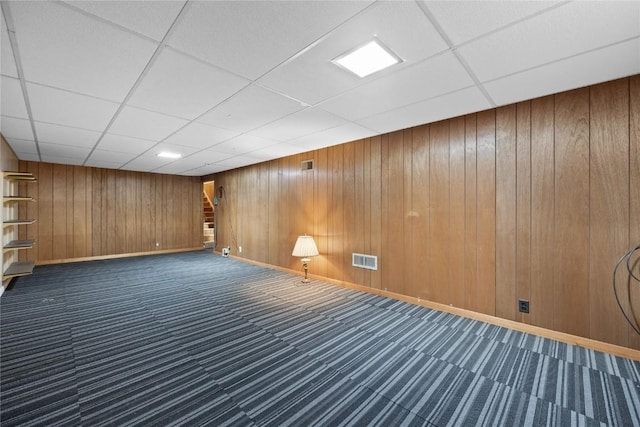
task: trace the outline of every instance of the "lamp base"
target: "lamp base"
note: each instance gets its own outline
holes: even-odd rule
[[[302,258],[301,260],[303,264],[304,272],[305,273],[304,278],[300,281],[303,283],[310,283],[310,279],[309,279],[307,274],[308,272],[308,263],[312,260],[309,258]]]

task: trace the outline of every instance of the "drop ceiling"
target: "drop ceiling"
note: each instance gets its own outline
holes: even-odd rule
[[[1,132],[20,159],[170,174],[200,176],[567,90],[640,73],[640,1],[505,2],[415,1],[108,1],[24,2],[2,1],[1,57]],[[332,63],[332,59],[376,37],[404,62],[361,79]],[[162,150],[182,154],[178,160],[157,157]]]

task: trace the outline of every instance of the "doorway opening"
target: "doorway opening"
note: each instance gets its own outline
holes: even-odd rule
[[[202,214],[203,222],[203,244],[205,248],[215,248],[215,239],[216,235],[215,231],[215,181],[203,182],[203,216]]]

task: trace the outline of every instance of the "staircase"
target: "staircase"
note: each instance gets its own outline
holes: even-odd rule
[[[211,201],[203,190],[203,241],[205,247],[213,247],[214,243],[214,207]]]
[[[214,217],[214,208],[211,202],[205,193],[203,191],[203,218],[205,223],[210,223],[210,227],[213,227]]]

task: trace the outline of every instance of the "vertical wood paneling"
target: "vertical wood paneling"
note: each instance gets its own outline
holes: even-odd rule
[[[37,218],[37,223],[27,227],[27,235],[23,237],[36,239],[36,244],[29,254],[37,262],[152,251],[156,241],[161,243],[160,249],[194,248],[202,245],[201,202],[201,184],[198,178],[159,175],[35,162],[26,162],[25,169],[34,173],[38,181],[30,190],[37,201],[31,211],[27,211],[25,217]],[[165,214],[165,198],[163,181],[174,182],[173,189],[180,188],[178,194],[174,195],[176,208]],[[179,234],[165,240],[167,225]]]
[[[343,183],[342,208],[343,218],[343,238],[341,250],[341,268],[343,272],[343,280],[354,284],[358,278],[361,282],[361,271],[351,267],[351,253],[357,249],[362,253],[362,241],[359,237],[356,229],[357,225],[356,214],[357,216],[356,197],[356,143],[344,145],[343,158],[343,175],[342,179]]]
[[[328,166],[328,149],[325,148],[317,151],[314,158],[315,179],[314,188],[315,200],[313,206],[313,212],[314,216],[313,221],[314,227],[313,234],[320,256],[315,258],[313,269],[314,273],[326,277],[328,274],[328,265],[326,256],[328,249],[328,211],[330,203],[328,196],[329,192],[329,183],[327,174]]]
[[[430,245],[430,277],[433,284],[433,301],[445,304],[451,304],[451,292],[449,280],[449,265],[450,243],[448,236],[450,232],[449,199],[449,140],[450,136],[449,121],[435,123],[430,126],[430,163],[429,167],[430,175],[429,181],[430,189]]]
[[[496,150],[495,110],[490,110],[477,114],[477,176],[478,183],[477,200],[477,291],[478,311],[495,316],[496,290],[495,286],[496,268],[495,257],[496,246],[495,237],[496,226],[495,213],[495,158]]]
[[[115,180],[116,201],[115,218],[115,248],[125,248],[125,253],[127,250],[127,231],[131,228],[129,224],[130,216],[128,216],[127,197],[127,172],[120,174],[116,174],[114,178]]]
[[[351,282],[360,285],[364,285],[365,281],[365,269],[351,267],[351,259],[350,255],[354,252],[364,254],[369,253],[365,236],[364,228],[366,220],[366,210],[364,192],[364,140],[359,140],[347,145],[353,146],[354,150],[353,166],[354,176],[353,186],[354,191],[352,208],[354,213],[353,226],[353,235],[346,240],[353,242],[351,248],[345,255],[346,263],[347,261],[346,269],[352,272]]]
[[[630,114],[630,194],[630,214],[629,247],[630,249],[640,244],[640,129],[640,74],[630,78],[629,84]],[[636,318],[640,317],[640,287],[637,282],[633,282],[637,286],[631,286],[630,299],[632,308],[636,314]],[[640,335],[637,334],[629,327],[629,347],[640,349]],[[636,259],[633,271],[637,277],[640,277],[640,260]]]
[[[464,266],[465,224],[465,118],[461,117],[451,120],[450,136],[450,232],[448,240],[450,241],[450,272],[449,281],[451,289],[451,303],[457,307],[465,307]]]
[[[333,202],[330,211],[330,216],[331,220],[330,224],[331,234],[333,238],[331,242],[331,247],[329,264],[331,277],[341,280],[343,279],[343,254],[344,240],[343,217],[343,207],[341,202],[343,199],[343,145],[339,145],[332,150],[331,163],[332,170],[331,177],[332,200]]]
[[[269,163],[269,197],[268,212],[267,212],[269,223],[268,227],[266,231],[269,246],[268,263],[275,265],[283,265],[281,258],[282,253],[279,248],[281,236],[279,224],[279,218],[281,218],[282,203],[280,197],[281,179],[282,173],[279,160],[272,160]],[[221,213],[216,212],[218,224],[218,233],[227,228],[220,222],[222,218],[227,218]],[[216,180],[216,187],[221,184]]]
[[[531,260],[531,102],[522,102],[517,105],[517,131],[516,139],[517,161],[516,172],[517,204],[516,209],[517,215],[516,222],[517,226],[516,235],[516,298],[530,300]],[[530,314],[518,313],[519,320],[530,324]],[[512,300],[511,304],[515,311],[516,302]]]
[[[628,341],[628,327],[621,313],[616,309],[614,296],[611,291],[611,270],[617,259],[629,249],[629,194],[627,190],[629,183],[629,93],[628,80],[620,80],[616,82],[593,86],[591,90],[590,105],[590,276],[589,290],[591,316],[590,327],[591,337],[600,340],[607,340],[615,344],[626,345]]]
[[[405,290],[404,273],[404,258],[405,254],[404,241],[404,176],[403,172],[404,164],[404,135],[403,131],[398,131],[390,134],[388,148],[389,171],[388,208],[389,213],[388,228],[389,237],[388,244],[388,249],[389,253],[393,254],[393,258],[386,265],[389,271],[389,274],[387,286],[389,291],[404,294]]]
[[[532,100],[531,165],[531,208],[532,212],[531,223],[531,321],[534,325],[553,329],[554,321],[554,280],[553,275],[554,253],[555,248],[554,243],[555,226],[554,219],[554,100],[553,96]]]
[[[372,214],[371,205],[371,164],[371,141],[368,137],[363,143],[362,170],[363,168],[362,179],[362,187],[358,190],[362,192],[363,204],[363,216],[362,227],[360,231],[362,233],[364,242],[364,249],[366,254],[373,254],[371,244],[371,218]],[[361,285],[369,287],[371,286],[371,277],[373,272],[370,270],[363,270],[364,279]]]
[[[465,308],[475,311],[479,311],[478,304],[477,269],[477,155],[476,134],[477,130],[476,119],[476,115],[469,115],[465,117],[465,238],[464,263]]]
[[[389,134],[381,135],[381,203],[383,207],[380,212],[382,230],[381,235],[381,246],[387,250],[381,251],[378,261],[381,281],[380,289],[387,290],[390,276],[390,272],[388,266],[392,259],[388,250],[389,246],[389,208],[388,210],[389,202],[390,183],[389,180]]]
[[[382,256],[384,248],[382,244],[382,237],[383,229],[386,229],[386,223],[382,223],[382,180],[381,167],[382,163],[381,156],[381,136],[376,136],[371,138],[370,176],[371,175],[370,185],[368,189],[370,192],[370,220],[371,227],[369,231],[371,238],[371,246],[370,253],[378,256],[379,260]],[[371,279],[370,286],[376,289],[380,289],[381,285],[381,277],[380,270],[371,272]]]
[[[416,280],[413,282],[412,295],[422,299],[430,299],[433,294],[432,287],[427,279],[431,274],[429,266],[429,172],[429,125],[424,125],[414,129],[413,138],[412,175],[412,210],[411,216],[413,228],[411,232],[413,236],[411,274]]]
[[[248,249],[252,255],[256,259],[261,262],[267,262],[268,242],[262,237],[264,233],[268,231],[268,217],[264,212],[268,212],[269,198],[269,180],[268,182],[269,171],[268,164],[261,164],[259,167],[259,176],[257,184],[258,196],[255,213],[259,219],[253,226],[250,231],[252,237],[251,241],[251,245]],[[313,188],[313,181],[308,184]],[[313,217],[309,220],[313,225]],[[247,209],[253,209],[250,205]],[[310,202],[309,206],[314,206]]]
[[[235,180],[242,184],[242,208],[261,201],[256,191],[270,193],[265,237],[271,241],[263,247],[276,265],[299,269],[299,261],[291,259],[290,253],[299,224],[297,217],[305,217],[306,207],[299,208],[304,189],[312,187],[312,228],[322,253],[316,274],[509,318],[583,336],[639,347],[640,343],[618,321],[620,314],[611,299],[609,259],[639,238],[637,228],[638,192],[640,107],[633,94],[640,90],[639,76],[578,90],[326,148],[326,162],[320,160],[320,151],[290,157],[270,163],[267,188],[250,184],[261,179],[260,165],[217,174],[216,179],[233,189]],[[356,251],[379,255],[379,269],[376,273],[351,268],[350,254]],[[249,214],[230,209],[219,213],[241,222],[245,232],[255,220]],[[298,172],[299,160],[315,155],[316,167],[310,180]],[[530,316],[517,313],[517,298],[530,299]],[[271,243],[273,236],[285,236],[280,246]],[[226,218],[218,232],[228,234]],[[625,129],[630,129],[624,151]],[[630,298],[640,298],[640,290]]]
[[[66,241],[66,250],[67,252],[65,257],[73,257],[74,250],[74,218],[73,214],[74,206],[74,166],[70,165],[65,165],[66,173],[66,181],[65,185],[66,191],[66,209],[64,213],[64,217],[66,220],[66,227],[65,231]],[[72,213],[70,215],[66,213]]]
[[[67,215],[73,219],[72,228],[73,248],[71,257],[78,257],[87,256],[86,247],[86,242],[88,238],[87,227],[87,181],[86,174],[91,174],[91,170],[78,166],[72,167],[73,181],[73,199],[72,215]]]
[[[495,215],[496,227],[496,315],[511,320],[516,320],[516,257],[516,206],[517,192],[516,167],[516,104],[496,109],[496,130],[495,201],[496,211]]]
[[[52,211],[53,233],[53,254],[59,258],[63,259],[68,257],[67,250],[67,173],[66,165],[54,164],[52,168],[53,190]]]
[[[554,296],[555,330],[589,337],[589,318],[583,314],[589,312],[589,120],[589,88],[555,95],[555,217]]]
[[[403,161],[403,181],[402,186],[403,214],[402,218],[403,224],[403,248],[406,254],[410,254],[413,243],[414,237],[411,214],[412,210],[412,177],[413,173],[412,166],[413,128],[403,130],[403,153],[402,157]],[[411,271],[413,263],[412,255],[403,257],[402,261],[403,275],[403,294],[416,297],[417,295],[411,291],[416,287],[416,283],[422,278],[411,275]]]

